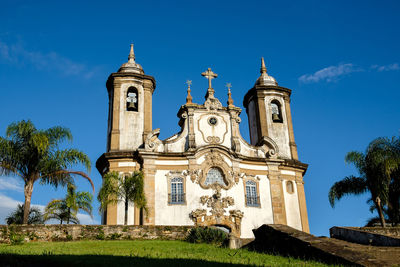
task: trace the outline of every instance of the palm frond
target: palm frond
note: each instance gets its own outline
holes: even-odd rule
[[[330,189],[328,197],[331,206],[334,207],[335,203],[336,200],[340,200],[343,196],[350,194],[361,194],[367,191],[367,186],[366,182],[364,178],[352,176],[347,176],[349,177],[346,177],[340,181],[336,182]]]

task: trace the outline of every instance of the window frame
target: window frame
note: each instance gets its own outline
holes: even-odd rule
[[[246,175],[243,179],[244,193],[244,199],[245,207],[254,208],[261,208],[261,200],[259,188],[259,177],[255,176]],[[253,204],[249,204],[248,200],[247,189],[247,183],[250,182],[254,183],[255,186],[256,198],[257,203]]]
[[[177,172],[171,171],[166,175],[167,179],[167,184],[168,188],[167,193],[167,202],[168,206],[186,205],[187,204],[186,197],[186,176],[181,173],[183,172]],[[172,184],[174,183],[173,180],[175,179],[181,179],[182,181],[182,201],[178,202],[173,202],[172,199]]]

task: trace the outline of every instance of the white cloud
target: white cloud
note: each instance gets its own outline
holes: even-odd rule
[[[45,53],[37,51],[31,51],[19,44],[9,44],[0,41],[0,60],[16,65],[30,64],[39,70],[56,71],[64,75],[70,76],[71,75],[81,75],[86,78],[90,78],[97,69],[90,69],[84,64],[73,61],[54,52],[47,52]]]
[[[373,65],[372,64],[371,69],[377,70],[378,72],[387,71],[391,71],[400,70],[400,65],[397,63],[391,63],[393,64],[383,65]]]
[[[310,83],[323,81],[330,82],[335,81],[340,78],[340,77],[351,73],[356,72],[362,71],[362,69],[357,67],[350,63],[344,63],[346,64],[341,64],[334,66],[330,66],[317,71],[315,73],[311,74],[306,74],[299,77],[299,81],[305,83]]]
[[[2,176],[4,177],[0,177],[0,190],[8,190],[20,192],[23,192],[23,185],[19,180],[18,178],[14,177],[8,177]]]

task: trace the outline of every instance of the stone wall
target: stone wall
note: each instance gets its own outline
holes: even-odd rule
[[[361,227],[363,228],[355,227],[332,227],[330,230],[330,237],[360,244],[379,246],[400,246],[400,227],[389,227],[385,228],[377,227]]]
[[[378,247],[355,244],[333,238],[321,237],[317,237],[312,235],[295,229],[288,226],[275,224],[276,225],[264,225],[254,230],[255,240],[246,246],[249,248],[257,251],[301,258],[315,260],[330,264],[338,264],[348,266],[397,266],[400,253],[400,249],[396,247]]]
[[[362,230],[360,231],[364,231],[377,234],[386,235],[388,236],[400,238],[400,226],[395,227],[391,227],[389,226],[384,228],[382,227],[349,227],[347,228]]]
[[[24,236],[26,242],[35,241],[62,241],[87,239],[98,240],[129,239],[153,239],[176,240],[183,240],[186,236],[189,230],[194,227],[186,226],[136,226],[130,225],[126,226],[122,225],[13,225],[15,226],[0,225],[0,243],[9,243],[11,235],[15,234]]]

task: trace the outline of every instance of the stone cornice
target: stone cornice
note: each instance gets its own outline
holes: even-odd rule
[[[112,73],[108,78],[106,84],[107,90],[110,91],[113,87],[113,83],[116,77],[132,77],[144,80],[148,80],[152,82],[152,93],[153,93],[156,87],[156,82],[154,77],[152,76],[138,73],[128,72],[115,72],[117,73]]]
[[[257,85],[252,88],[245,94],[243,102],[243,106],[247,109],[249,101],[250,101],[251,97],[261,93],[261,94],[265,95],[269,94],[273,94],[274,92],[279,93],[283,93],[284,97],[288,97],[290,98],[291,93],[291,89],[279,86],[263,86]]]

